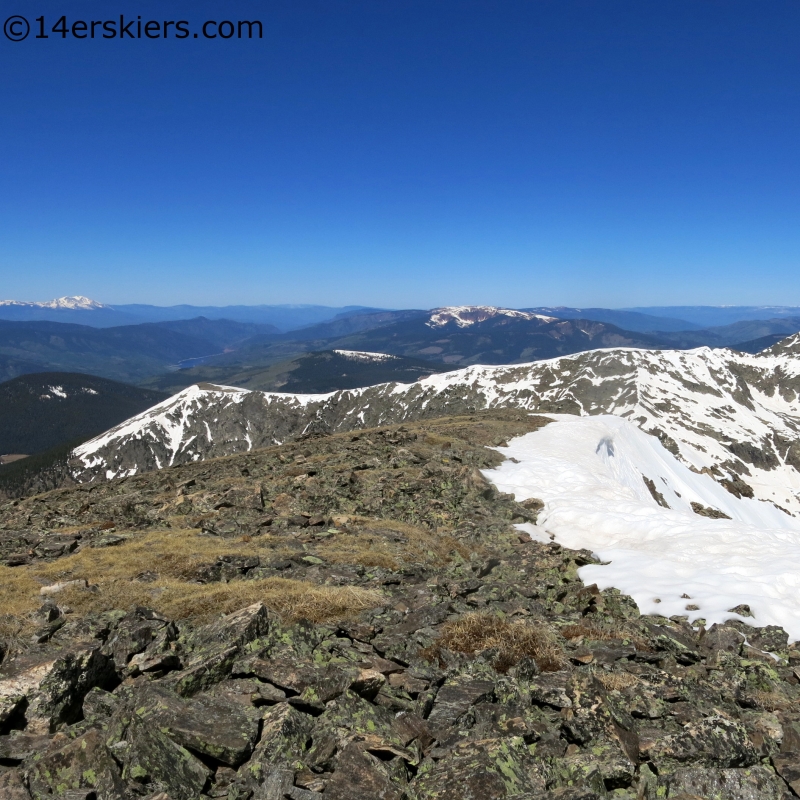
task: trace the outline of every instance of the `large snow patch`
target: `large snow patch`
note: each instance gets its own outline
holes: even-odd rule
[[[535,497],[545,502],[537,524],[517,526],[538,538],[552,538],[567,548],[592,550],[606,564],[585,566],[578,572],[583,582],[603,588],[615,587],[634,598],[643,614],[686,615],[692,621],[702,617],[709,624],[735,618],[757,625],[780,624],[794,641],[800,639],[800,520],[763,501],[734,497],[707,475],[696,474],[681,463],[654,438],[625,419],[608,415],[589,417],[550,415],[555,421],[539,430],[515,439],[500,451],[508,458],[499,468],[484,473],[501,491],[513,493],[518,501]],[[725,513],[732,519],[715,519],[697,515],[692,509],[691,502]],[[729,610],[741,604],[748,604],[754,617],[746,619]],[[669,508],[661,506],[643,478],[648,478]]]

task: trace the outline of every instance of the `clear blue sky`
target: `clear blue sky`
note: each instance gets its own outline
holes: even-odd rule
[[[424,307],[455,303],[609,306],[685,303],[800,304],[800,4],[797,0],[533,1],[408,0],[154,3],[20,0],[2,11],[34,18],[54,8],[72,21],[142,15],[143,20],[188,19],[195,32],[206,19],[260,19],[265,27],[262,41],[140,40],[0,40],[0,297],[34,300],[78,292],[111,303],[356,303],[395,307]]]

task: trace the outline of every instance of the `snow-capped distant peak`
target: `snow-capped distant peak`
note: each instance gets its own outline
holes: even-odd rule
[[[500,316],[529,320],[537,319],[548,322],[555,321],[555,318],[535,313],[489,306],[455,306],[434,309],[426,325],[433,328],[442,327],[453,321],[459,327],[466,327]]]
[[[95,310],[109,307],[84,296],[67,296],[47,301],[40,302],[36,301],[0,300],[0,306],[15,306],[35,308],[60,309],[73,310]]]
[[[375,363],[393,360],[397,360],[397,356],[380,353],[361,351],[339,350],[333,350],[334,353],[347,359],[360,362],[365,362]]]

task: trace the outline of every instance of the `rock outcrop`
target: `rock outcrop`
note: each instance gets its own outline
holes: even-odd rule
[[[503,458],[489,446],[548,422],[544,419],[499,411],[301,440],[254,452],[41,495],[0,507],[2,607],[0,620],[0,796],[5,800],[195,800],[203,798],[238,800],[574,800],[702,797],[723,800],[786,800],[800,792],[800,654],[780,628],[751,629],[739,622],[692,628],[684,618],[642,617],[629,597],[582,584],[577,573],[593,556],[530,540],[512,525],[536,520],[537,502],[519,503],[488,485],[478,472]],[[40,595],[41,586],[72,582],[56,593]]]

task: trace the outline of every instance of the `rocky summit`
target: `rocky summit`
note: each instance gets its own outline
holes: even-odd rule
[[[577,571],[594,561],[591,553],[533,541],[513,526],[535,520],[542,503],[499,493],[480,472],[503,461],[498,445],[550,423],[520,410],[496,409],[332,434],[310,433],[281,445],[53,491],[0,506],[0,796],[5,800],[197,800],[553,800],[636,799],[785,800],[800,793],[800,653],[780,627],[752,628],[739,621],[706,628],[701,621],[641,615],[630,597],[582,583]]]

